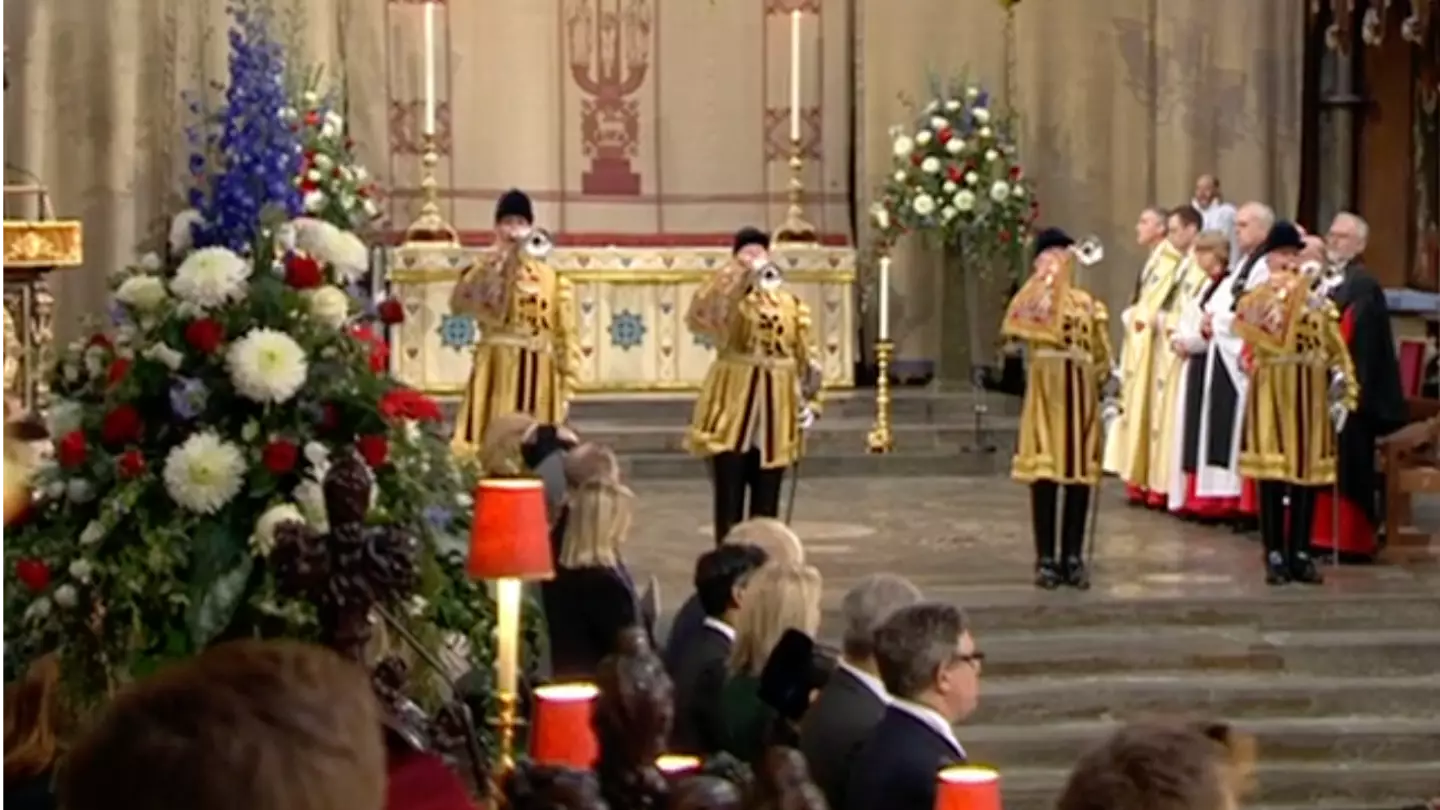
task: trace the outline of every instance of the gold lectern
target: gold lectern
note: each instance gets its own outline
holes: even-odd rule
[[[54,304],[47,277],[51,270],[79,266],[83,259],[82,230],[79,220],[55,220],[46,189],[39,185],[7,185],[3,188],[6,208],[3,230],[4,266],[4,389],[7,400],[12,399],[26,411],[36,414],[46,406],[48,397],[46,378],[53,356],[54,344],[53,316]],[[31,213],[12,219],[12,200],[18,200],[20,208],[30,207]]]

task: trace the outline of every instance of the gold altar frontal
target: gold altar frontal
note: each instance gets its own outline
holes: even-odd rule
[[[692,335],[684,325],[685,312],[699,286],[731,258],[728,248],[623,248],[559,247],[550,255],[549,264],[574,285],[581,355],[579,393],[675,392],[698,389],[715,354],[712,348]],[[404,305],[407,320],[392,333],[391,371],[405,383],[431,395],[458,395],[464,390],[471,370],[472,348],[477,337],[474,320],[449,313],[449,298],[463,268],[478,259],[484,248],[462,248],[425,252],[391,249],[388,262],[390,295]],[[824,384],[830,388],[853,387],[854,361],[856,257],[853,248],[779,244],[771,256],[785,272],[786,283],[812,310],[814,340],[823,362]]]

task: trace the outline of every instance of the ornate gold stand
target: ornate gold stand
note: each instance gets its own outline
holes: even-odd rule
[[[439,158],[435,133],[423,133],[422,138],[423,148],[421,159],[422,175],[420,187],[422,191],[422,206],[418,218],[406,229],[404,246],[415,244],[433,245],[437,243],[459,247],[458,233],[443,217],[440,210],[436,172]]]
[[[878,340],[875,346],[877,366],[876,393],[876,415],[874,424],[867,437],[867,452],[874,454],[883,454],[891,452],[894,447],[892,427],[892,400],[890,384],[890,368],[893,357],[894,345],[890,339]]]
[[[36,209],[32,219],[4,219],[3,236],[4,266],[4,393],[26,411],[39,412],[46,407],[49,393],[45,377],[51,364],[54,347],[54,299],[49,287],[48,274],[55,269],[77,267],[83,262],[82,226],[78,220],[55,220],[45,187],[38,185],[6,185],[4,189],[8,212],[10,198],[19,197],[34,200]]]
[[[792,137],[789,164],[791,174],[788,189],[788,208],[785,223],[775,232],[775,241],[786,243],[814,243],[818,241],[817,229],[803,215],[803,177],[804,159],[801,139]]]

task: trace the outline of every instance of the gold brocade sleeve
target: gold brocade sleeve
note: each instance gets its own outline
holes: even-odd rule
[[[581,354],[578,337],[578,317],[573,284],[568,279],[557,275],[556,284],[555,358],[561,386],[560,397],[563,405],[567,410],[577,387]]]
[[[1101,302],[1092,298],[1092,334],[1091,347],[1092,359],[1097,377],[1102,382],[1108,378],[1112,371],[1113,351],[1110,338],[1108,308]]]
[[[1358,380],[1348,346],[1346,344],[1340,326],[1340,314],[1333,302],[1326,300],[1325,304],[1323,330],[1328,367],[1337,371],[1342,375],[1344,389],[1341,400],[1346,409],[1353,412],[1357,408],[1360,394]]]
[[[497,255],[492,254],[483,257],[464,271],[452,291],[450,301],[451,312],[460,315],[466,315],[479,320],[493,319],[503,315],[505,285],[502,272],[502,265]]]
[[[820,356],[812,342],[813,323],[809,306],[797,298],[795,298],[796,326],[793,349],[800,388],[799,394],[802,407],[808,407],[817,415],[821,413],[823,369],[819,360]]]
[[[714,276],[702,285],[692,300],[686,314],[685,321],[687,328],[694,334],[707,338],[718,348],[721,344],[729,326],[730,314],[735,302],[735,294],[744,278],[745,269],[732,261],[715,272]]]

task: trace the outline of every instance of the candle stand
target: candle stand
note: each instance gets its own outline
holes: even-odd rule
[[[804,185],[802,176],[804,165],[804,157],[801,139],[797,136],[791,135],[791,151],[789,160],[790,178],[788,188],[788,207],[785,221],[775,234],[775,241],[785,243],[814,243],[818,241],[817,229],[803,215],[803,197]]]

